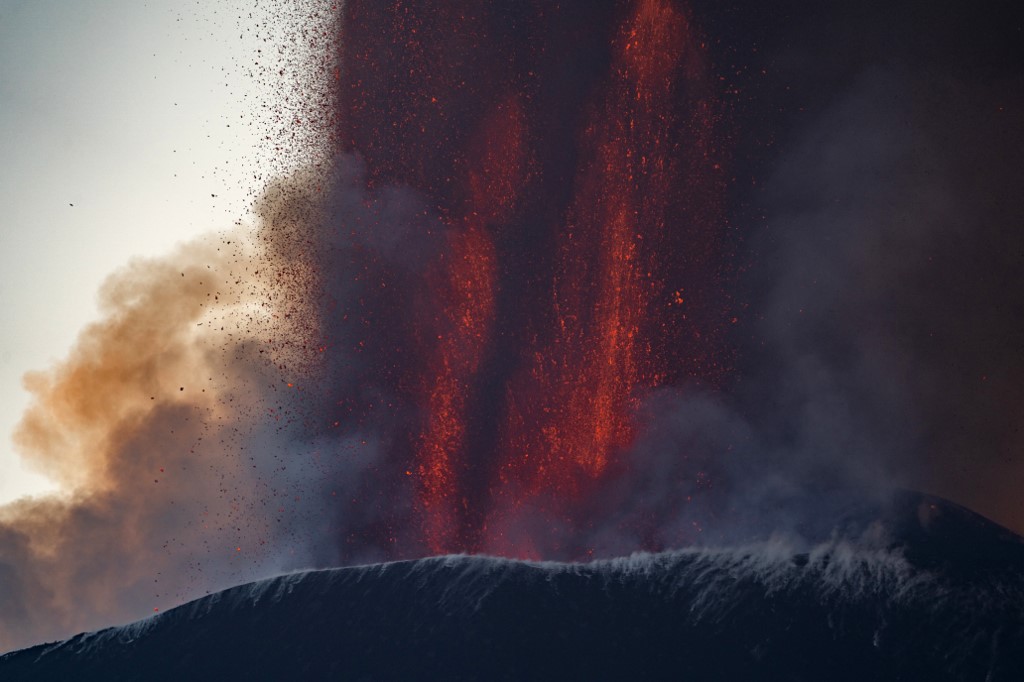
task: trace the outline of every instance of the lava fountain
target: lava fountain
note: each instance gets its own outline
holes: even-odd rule
[[[424,546],[432,552],[486,551],[518,556],[583,552],[570,538],[592,521],[579,513],[581,500],[630,467],[629,450],[640,428],[638,408],[649,393],[663,386],[718,385],[728,373],[729,353],[724,337],[732,316],[723,281],[726,245],[724,107],[704,41],[687,7],[671,0],[545,3],[351,2],[342,11],[339,70],[339,150],[364,162],[366,192],[399,186],[416,192],[441,219],[444,244],[417,280],[365,262],[374,284],[365,286],[358,313],[371,330],[375,373],[409,415],[390,455],[396,471],[415,479],[416,512]]]

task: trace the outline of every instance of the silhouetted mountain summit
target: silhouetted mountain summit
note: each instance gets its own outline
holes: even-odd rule
[[[688,549],[580,564],[516,561],[486,557],[454,556],[291,574],[226,590],[142,621],[8,654],[0,659],[1,679],[366,679],[516,679],[860,680],[1024,680],[1024,540],[958,505],[920,493],[900,492],[879,508],[855,510],[839,519],[830,538],[812,545],[779,538],[737,547]]]
[[[1007,577],[1024,575],[1024,539],[1007,529],[964,507],[938,497],[907,491],[899,491],[893,498],[881,523],[889,531],[891,538],[890,547],[901,550],[909,562],[916,567],[938,571],[948,575],[956,574],[965,580],[990,573]]]

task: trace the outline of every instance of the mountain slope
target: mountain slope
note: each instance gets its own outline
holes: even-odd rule
[[[597,679],[782,680],[1018,680],[1024,678],[1024,545],[1019,537],[954,504],[905,492],[884,509],[845,518],[837,536],[809,548],[781,540],[724,549],[694,549],[583,564],[530,563],[483,557],[456,556],[294,574],[229,589],[131,625],[78,636],[58,644],[33,647],[0,658],[1,679],[133,679],[334,677],[344,679]]]

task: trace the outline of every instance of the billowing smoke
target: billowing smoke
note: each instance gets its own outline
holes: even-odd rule
[[[85,330],[66,361],[26,379],[35,399],[16,436],[25,457],[66,486],[62,497],[19,502],[0,509],[0,650],[138,617],[231,584],[292,569],[466,550],[565,560],[764,537],[781,528],[815,535],[814,520],[896,483],[945,494],[1017,528],[1022,369],[1021,254],[1020,74],[1000,68],[1004,43],[960,63],[931,62],[946,47],[964,56],[963,40],[938,31],[932,13],[848,17],[840,10],[801,8],[801,22],[758,23],[760,14],[659,0],[563,3],[557,8],[411,3],[396,8],[353,0],[345,4],[338,72],[328,161],[271,183],[257,204],[260,224],[184,247],[165,259],[132,263],[103,287],[103,319]],[[938,42],[889,40],[924,25]],[[870,44],[874,52],[850,60],[834,46]],[[831,38],[810,37],[817,26],[840,26]]]
[[[46,371],[28,375],[26,385],[35,396],[14,438],[28,461],[63,484],[66,493],[58,497],[17,502],[2,509],[3,616],[0,620],[0,640],[4,649],[80,629],[137,617],[225,583],[282,569],[296,551],[305,556],[311,528],[301,532],[305,516],[327,504],[328,491],[314,487],[320,455],[312,447],[300,456],[285,451],[282,436],[289,413],[285,400],[274,397],[287,390],[275,365],[285,366],[293,353],[270,337],[290,331],[274,317],[282,314],[254,270],[253,250],[241,234],[186,246],[164,260],[135,262],[108,279],[100,295],[102,319],[85,329],[66,360]],[[365,457],[358,448],[352,448],[348,460]]]
[[[761,199],[767,220],[761,234],[749,240],[753,259],[748,280],[753,340],[743,351],[743,408],[781,469],[796,471],[818,485],[828,477],[875,487],[889,482],[948,496],[1019,531],[1024,529],[1017,491],[1021,480],[1021,365],[1024,203],[1020,197],[1024,140],[1019,8],[999,3],[980,13],[968,6],[869,5],[811,11],[767,41],[777,46],[775,68],[787,91],[776,85],[775,102],[796,109],[776,131],[780,149],[768,165]],[[828,30],[810,32],[806,20]]]
[[[742,95],[732,111],[739,137],[731,213],[743,226],[736,291],[743,310],[734,340],[740,359],[731,385],[715,394],[683,386],[648,402],[651,426],[636,443],[630,474],[613,482],[612,506],[623,511],[600,529],[599,540],[627,552],[646,518],[653,546],[672,546],[695,536],[705,542],[740,541],[782,528],[817,535],[816,520],[833,519],[857,499],[867,503],[897,486],[924,490],[956,500],[1020,532],[1024,527],[1018,492],[1021,484],[1021,372],[1024,203],[1021,198],[1024,140],[1019,8],[1001,2],[978,13],[973,7],[874,3],[838,6],[796,2],[745,12],[704,10],[724,31],[750,36],[751,55],[736,54],[734,44],[719,47],[718,58],[737,67],[728,77]]]
[[[374,294],[377,283],[365,279],[370,262],[419,277],[441,247],[444,228],[412,190],[393,188],[367,193],[364,167],[353,157],[340,157],[328,170],[304,170],[271,184],[257,203],[258,230],[242,227],[188,244],[163,259],[137,260],[109,278],[100,293],[101,319],[84,330],[65,361],[25,378],[34,398],[14,438],[29,462],[63,484],[66,492],[60,497],[23,500],[0,509],[0,574],[6,602],[0,614],[0,648],[7,649],[111,623],[131,620],[227,586],[293,569],[425,554],[418,527],[412,520],[414,493],[403,463],[380,466],[403,420],[390,412],[390,398],[365,340],[365,319],[339,312]],[[398,310],[415,310],[418,298],[414,293]]]

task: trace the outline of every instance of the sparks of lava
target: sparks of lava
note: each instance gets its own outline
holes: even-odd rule
[[[405,368],[406,379],[395,384],[419,410],[406,458],[418,479],[418,503],[425,544],[432,552],[484,550],[516,555],[534,554],[537,529],[523,520],[528,513],[550,517],[549,527],[586,524],[574,515],[578,500],[629,464],[625,455],[637,434],[637,408],[650,390],[688,378],[714,383],[724,371],[717,356],[725,314],[716,293],[722,221],[721,151],[716,144],[721,105],[710,83],[706,52],[686,10],[670,0],[638,0],[634,2],[572,3],[523,16],[523,11],[475,5],[457,11],[446,3],[347,3],[342,61],[348,84],[341,92],[343,151],[359,155],[368,165],[368,187],[407,185],[429,197],[448,229],[447,244],[423,281],[436,302],[409,357],[386,361]]]

